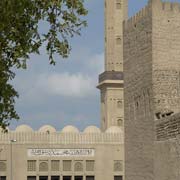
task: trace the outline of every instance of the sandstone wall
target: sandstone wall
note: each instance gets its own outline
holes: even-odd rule
[[[152,38],[153,46],[153,84],[154,106],[154,113],[156,121],[156,136],[157,140],[155,143],[155,159],[154,157],[155,166],[154,170],[155,176],[155,180],[179,180],[180,176],[180,148],[179,139],[178,135],[180,134],[180,85],[179,87],[180,81],[180,4],[167,2],[163,3],[159,0],[154,2],[153,11],[153,40]]]
[[[180,85],[179,87],[180,81],[180,4],[176,3],[168,3],[170,2],[163,3],[159,0],[157,0],[153,6],[153,34],[152,38],[153,44],[153,84],[154,104],[156,119],[160,118],[159,116],[168,114],[169,113],[176,113],[180,112]]]
[[[165,179],[174,180],[179,180],[180,176],[180,113],[174,115],[169,117],[163,118],[161,120],[157,120],[155,124],[156,131],[156,135],[155,150],[155,166],[154,170],[155,176],[155,180],[167,180]]]
[[[176,137],[176,138],[160,141],[155,142],[155,166],[154,168],[155,180],[179,180],[180,176],[180,141],[179,137]]]
[[[161,141],[173,138],[176,138],[179,134],[180,136],[180,113],[176,114],[172,116],[156,121],[155,125],[156,127],[156,139],[157,141]]]
[[[133,17],[124,23],[124,54],[125,100],[125,172],[126,180],[152,180],[150,179],[162,180],[179,178],[177,163],[172,164],[174,155],[170,149],[174,146],[169,139],[176,138],[179,133],[179,122],[180,102],[180,4],[176,3],[164,2],[160,0],[150,0],[147,6]],[[157,138],[155,142],[155,131]],[[179,143],[176,147],[180,149]]]
[[[125,96],[125,121],[124,119],[125,127],[125,180],[153,180],[153,144],[154,142],[153,129],[152,104],[152,37],[152,19],[151,8],[149,4],[148,6],[143,9],[133,17],[124,23],[124,76],[125,90],[124,88]]]

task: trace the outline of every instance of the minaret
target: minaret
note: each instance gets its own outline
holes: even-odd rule
[[[97,86],[101,92],[101,128],[104,132],[108,127],[115,126],[122,126],[124,117],[123,82],[123,21],[128,18],[128,0],[105,0],[105,72],[99,75],[99,85]]]

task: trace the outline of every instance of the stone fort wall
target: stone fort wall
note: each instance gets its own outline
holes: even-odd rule
[[[145,7],[133,17],[124,23],[124,53],[125,105],[125,176],[126,180],[150,180],[154,179],[161,180],[169,179],[176,180],[169,176],[161,176],[165,170],[164,167],[169,168],[173,163],[166,164],[168,163],[165,161],[160,161],[167,152],[167,158],[171,156],[171,152],[167,149],[170,145],[164,149],[167,139],[173,137],[177,131],[176,127],[179,115],[175,113],[179,113],[180,77],[180,23],[180,5],[177,3],[163,2],[160,0],[150,0],[147,6]],[[170,121],[168,135],[164,135],[167,130],[167,125],[164,124],[160,124],[162,118],[169,118],[168,123]],[[156,141],[156,125],[157,127],[157,137],[164,141]],[[177,173],[177,169],[172,170]],[[160,138],[165,138],[165,140]]]
[[[154,167],[155,180],[164,180],[168,178],[168,179],[173,180],[179,180],[180,174],[180,112],[176,114],[168,117],[165,117],[155,122],[156,139],[155,144],[155,169]]]
[[[169,117],[163,118],[162,119],[155,122],[156,136],[156,140],[159,141],[167,140],[172,138],[176,138],[179,134],[180,136],[180,113],[174,115]]]
[[[153,10],[153,34],[152,38],[153,58],[152,56],[153,62],[153,93],[155,114],[157,120],[162,114],[175,113],[180,113],[180,85],[179,87],[180,79],[180,35],[179,37],[180,31],[180,4],[176,3],[171,3],[169,2],[163,3],[159,0],[154,3]]]
[[[152,106],[152,13],[149,5],[141,10],[141,11],[124,23],[124,78],[125,90],[124,88],[125,96],[125,160],[125,180],[152,180],[153,176],[153,129]]]
[[[179,129],[180,121],[180,66],[180,4],[167,2],[163,4],[161,1],[157,1],[153,9],[153,48],[153,87],[154,109],[154,113],[156,121],[155,126],[156,137],[154,155],[154,179],[157,180],[179,180],[180,176],[180,162],[179,164],[180,156],[180,147],[178,134],[180,133],[180,127]]]

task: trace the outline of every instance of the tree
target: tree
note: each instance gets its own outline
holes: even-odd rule
[[[10,121],[13,119],[20,119],[15,109],[15,100],[18,96],[18,93],[9,82],[16,76],[12,69],[17,68],[26,68],[26,63],[29,58],[29,55],[33,53],[39,54],[40,47],[45,44],[47,52],[49,56],[49,60],[50,64],[55,64],[54,56],[55,52],[64,58],[68,57],[70,50],[69,39],[75,35],[79,35],[82,27],[86,26],[86,21],[82,18],[87,14],[87,10],[84,7],[83,2],[85,0],[1,0],[0,3],[0,69],[0,126],[4,128],[9,125]],[[47,31],[42,33],[39,29],[39,23],[46,23],[48,27]]]

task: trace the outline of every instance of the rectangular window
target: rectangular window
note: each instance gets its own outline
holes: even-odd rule
[[[40,175],[39,180],[48,180],[48,176],[41,176]]]
[[[117,45],[121,45],[121,38],[122,37],[118,36],[116,38],[116,43]]]
[[[36,176],[29,176],[28,175],[27,180],[36,180]]]
[[[114,180],[123,180],[123,177],[121,176],[114,176]]]
[[[51,163],[51,171],[59,171],[60,167],[60,164],[58,160],[52,160]]]
[[[71,180],[71,176],[63,176],[63,180]]]
[[[74,180],[83,180],[83,176],[76,176],[75,175]]]
[[[116,3],[116,9],[121,9],[121,3]]]
[[[116,0],[116,9],[121,9],[121,0]]]
[[[0,180],[6,180],[6,176],[0,176]]]
[[[51,180],[60,180],[60,177],[58,176],[51,176]]]
[[[86,171],[94,171],[94,160],[87,160],[86,163]]]
[[[86,176],[86,180],[95,180],[95,177],[93,176]]]
[[[5,172],[6,170],[6,161],[0,161],[0,172]]]
[[[114,163],[114,170],[115,172],[122,171],[123,171],[123,161],[121,160],[115,160]]]
[[[27,171],[36,171],[36,160],[28,160],[27,163]]]
[[[71,160],[63,160],[63,171],[71,171],[72,167],[71,169],[71,164],[72,164]]]

